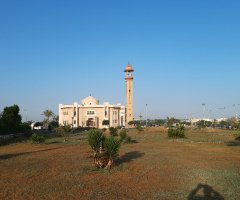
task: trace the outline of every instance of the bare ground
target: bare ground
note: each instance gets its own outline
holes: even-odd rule
[[[196,130],[186,132],[187,139],[169,139],[166,132],[161,132],[150,130],[139,133],[133,131],[127,132],[136,142],[132,144],[123,144],[120,150],[119,158],[115,160],[116,166],[110,170],[101,169],[97,170],[92,167],[90,158],[91,150],[87,144],[86,138],[86,134],[77,134],[72,136],[68,142],[62,143],[60,138],[48,139],[45,144],[18,143],[0,147],[0,199],[162,199],[216,199],[235,200],[240,199],[240,146],[239,142],[235,142],[231,131],[204,132]]]

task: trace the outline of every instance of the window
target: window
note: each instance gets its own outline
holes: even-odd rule
[[[76,120],[74,120],[74,124],[76,124]]]
[[[95,111],[93,110],[88,110],[87,113],[87,115],[94,115],[95,113]]]
[[[68,120],[63,120],[63,125],[68,125]]]
[[[117,110],[113,110],[113,124],[118,124],[118,111]]]

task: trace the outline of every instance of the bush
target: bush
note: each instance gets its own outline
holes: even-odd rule
[[[89,132],[87,137],[88,143],[92,149],[93,149],[96,154],[99,153],[101,145],[102,145],[105,138],[105,137],[101,131],[96,129],[91,129],[93,130],[89,130],[91,131]]]
[[[142,125],[137,125],[136,128],[139,132],[144,130],[143,129],[141,126]]]
[[[130,136],[127,136],[125,139],[125,143],[129,144],[132,143],[132,140]]]
[[[105,139],[103,144],[104,148],[106,151],[107,158],[111,160],[115,159],[117,156],[117,152],[119,151],[120,145],[121,144],[120,140],[114,138],[112,134],[111,136],[110,136],[106,138]]]
[[[184,138],[185,137],[185,133],[184,128],[183,126],[178,126],[177,129],[175,129],[169,128],[168,131],[168,137],[173,138]]]
[[[120,134],[120,141],[123,142],[126,138],[127,136],[126,131],[121,131]]]
[[[91,130],[88,134],[87,141],[88,139],[88,143],[93,150],[94,151],[93,158],[94,162],[94,166],[98,168],[103,168],[103,167],[107,168],[111,168],[113,165],[113,158],[114,160],[117,156],[117,153],[119,150],[121,143],[121,141],[117,139],[114,138],[112,134],[108,137],[106,137],[104,136],[102,131],[98,130]]]
[[[103,128],[102,131],[104,132],[108,129],[105,128]]]
[[[64,143],[68,138],[70,133],[71,133],[76,129],[71,128],[71,126],[69,125],[63,125],[65,126],[60,126],[60,127],[53,129],[57,132],[57,136],[61,136],[60,135],[64,137]]]
[[[35,132],[31,137],[32,142],[39,143],[43,143],[45,140],[46,139],[42,136],[38,136]]]
[[[109,128],[110,134],[110,135],[117,136],[117,128],[111,127]]]

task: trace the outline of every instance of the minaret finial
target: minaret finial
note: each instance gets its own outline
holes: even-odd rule
[[[128,65],[130,65],[130,62],[128,60]]]

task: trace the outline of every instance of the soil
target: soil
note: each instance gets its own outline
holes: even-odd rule
[[[45,144],[17,143],[0,147],[0,199],[119,199],[212,199],[240,199],[240,146],[239,142],[233,140],[232,131],[204,132],[193,130],[186,132],[187,139],[169,139],[166,132],[162,132],[146,130],[140,133],[134,130],[126,133],[133,138],[134,144],[123,144],[120,150],[118,159],[114,160],[115,164],[114,168],[108,170],[104,169],[96,169],[92,167],[90,155],[93,153],[87,143],[86,137],[86,133],[81,133],[71,136],[67,142],[62,143],[60,138],[48,139]]]

